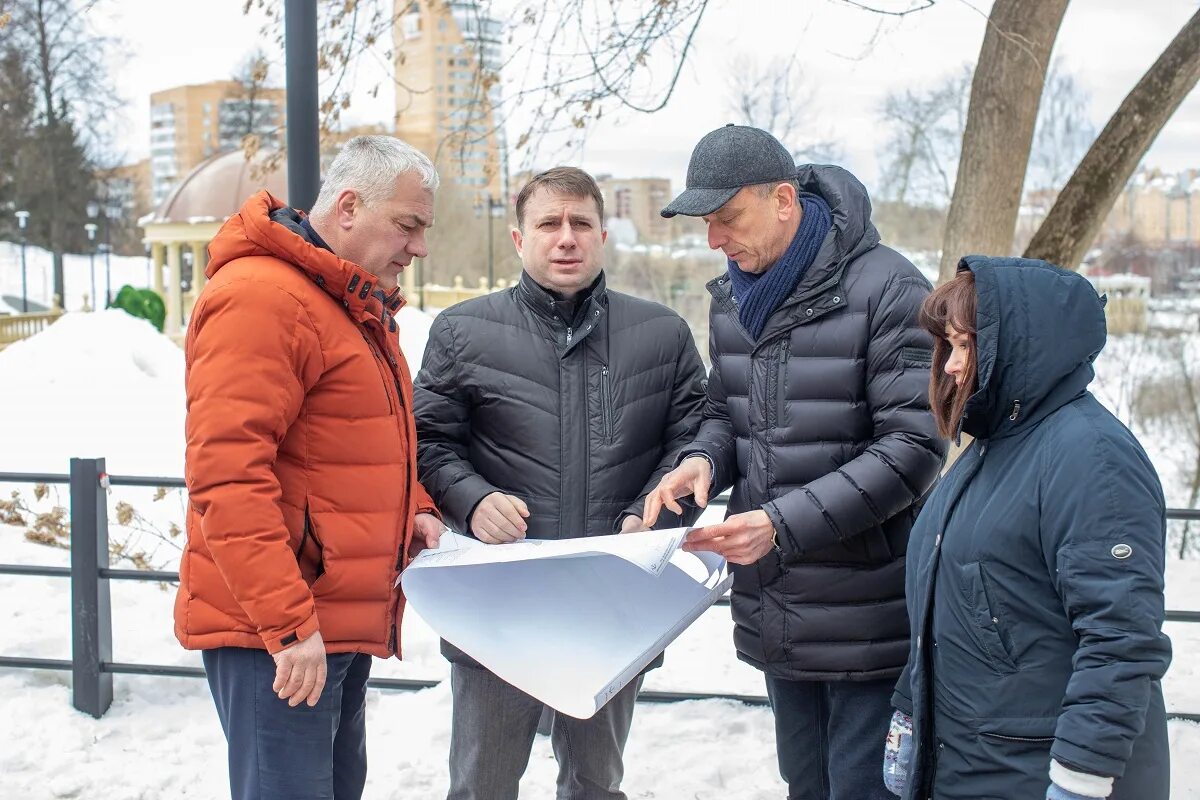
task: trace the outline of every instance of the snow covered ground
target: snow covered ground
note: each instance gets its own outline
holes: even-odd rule
[[[44,333],[0,353],[0,470],[65,472],[70,456],[105,456],[113,474],[180,475],[182,464],[182,353],[143,322],[114,311],[67,315]],[[0,670],[0,798],[218,798],[226,795],[223,737],[203,680],[117,675],[114,706],[101,721],[72,711],[67,673]],[[785,791],[775,769],[772,720],[768,710],[722,701],[639,706],[628,750],[626,789],[632,799],[780,798]],[[420,692],[371,692],[369,699],[369,799],[427,800],[445,793],[450,698],[444,686]],[[762,694],[761,675],[734,658],[728,607],[713,607],[668,650],[666,665],[648,676],[647,689]],[[70,602],[63,579],[0,576],[0,605],[4,610],[0,654],[52,658],[69,657]],[[112,587],[115,660],[198,665],[197,655],[180,650],[172,635],[171,587],[115,581]],[[182,497],[175,491],[155,501],[153,489],[120,489],[109,498],[112,539],[128,542],[161,569],[175,568],[179,543],[169,526],[182,524]],[[1169,624],[1177,657],[1165,684],[1169,709],[1200,713],[1200,625]],[[405,661],[376,661],[374,675],[444,679],[449,669],[438,653],[436,637],[415,614],[407,615],[403,636]],[[1190,767],[1200,755],[1200,726],[1171,723],[1175,798],[1200,798],[1200,777]],[[0,562],[66,565],[67,551],[26,542],[23,527],[0,524]],[[1168,608],[1200,610],[1200,561],[1172,561],[1168,574]],[[555,767],[548,741],[538,738],[521,796],[537,800],[553,797]],[[431,319],[407,308],[401,317],[404,349],[415,369]],[[64,488],[36,501],[29,487],[0,486],[0,499],[19,489],[26,503],[40,512],[66,500]],[[126,525],[116,524],[118,502],[129,502],[140,516]],[[1171,443],[1165,438],[1147,443],[1156,462]]]

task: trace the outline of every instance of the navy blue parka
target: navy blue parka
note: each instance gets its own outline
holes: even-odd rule
[[[914,715],[914,756],[904,797],[941,800],[1044,797],[1051,757],[1075,770],[1117,778],[1111,799],[1167,800],[1169,778],[1166,722],[1160,681],[1170,661],[1170,642],[1161,631],[1164,613],[1165,503],[1157,473],[1134,436],[1086,390],[1107,335],[1102,302],[1085,278],[1037,260],[967,257],[958,268],[973,271],[977,292],[977,389],[966,405],[962,430],[976,438],[930,496],[913,529],[908,551],[906,590],[912,633],[910,656],[893,698],[895,706]]]

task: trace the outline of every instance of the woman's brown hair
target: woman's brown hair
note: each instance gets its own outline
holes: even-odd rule
[[[977,379],[976,320],[977,298],[973,273],[969,270],[962,270],[951,280],[935,289],[924,301],[919,316],[919,323],[934,339],[934,350],[929,392],[932,412],[941,435],[948,439],[956,436],[967,399],[974,393]],[[961,390],[956,386],[954,377],[945,373],[945,367],[953,349],[946,333],[947,325],[959,332],[969,335],[970,343],[967,363],[965,369],[967,378]]]

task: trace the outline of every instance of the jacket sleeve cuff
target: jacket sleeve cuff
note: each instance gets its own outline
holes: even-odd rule
[[[1090,774],[1074,770],[1064,765],[1052,757],[1049,770],[1049,775],[1052,782],[1062,788],[1070,792],[1087,797],[1106,798],[1111,794],[1114,782],[1113,778]]]
[[[301,641],[307,640],[319,630],[318,618],[315,613],[296,628],[278,633],[263,635],[264,644],[268,652],[273,655]]]
[[[417,483],[415,514],[425,513],[432,514],[440,520],[442,519],[441,513],[436,506],[432,498],[420,483]]]
[[[675,467],[680,466],[685,459],[692,457],[701,457],[708,461],[711,470],[710,491],[710,499],[729,487],[720,455],[708,446],[701,444],[693,444],[690,448],[686,449],[676,458]]]
[[[1064,764],[1070,764],[1072,769],[1100,776],[1111,776],[1119,779],[1124,773],[1125,765],[1123,761],[1078,746],[1061,738],[1056,738],[1051,750],[1052,758]]]
[[[441,508],[445,517],[443,521],[463,535],[470,535],[470,518],[478,505],[488,494],[501,491],[477,474],[470,474],[457,482],[444,493]]]
[[[672,511],[664,507],[660,511],[658,518],[651,530],[662,530],[686,526],[686,520],[681,518]],[[643,519],[644,503],[640,503],[625,509],[617,517],[614,523],[614,533],[619,533],[626,517],[633,516]],[[692,516],[695,508],[690,498],[681,498],[677,501],[684,508],[686,516]]]

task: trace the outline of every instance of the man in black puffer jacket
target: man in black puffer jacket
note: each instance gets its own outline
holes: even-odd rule
[[[606,289],[603,273],[603,199],[592,177],[577,168],[555,168],[533,178],[517,196],[514,239],[524,270],[518,286],[448,308],[434,322],[414,394],[420,478],[451,527],[491,545],[523,538],[556,539],[642,530],[643,500],[698,432],[706,377],[691,332],[682,318],[663,306]],[[451,800],[516,800],[543,704],[507,684],[446,642],[442,651],[452,662]],[[560,765],[557,796],[586,800],[621,800],[622,758],[640,679],[633,681],[588,721],[556,715],[551,740]],[[699,513],[695,508],[656,520],[664,528],[690,523]]]
[[[945,444],[938,436],[927,398],[932,343],[917,323],[918,309],[932,287],[904,257],[880,244],[864,186],[845,170],[830,166],[795,166],[787,150],[765,130],[728,125],[705,136],[692,154],[685,192],[661,212],[704,217],[711,245],[730,257],[729,273],[709,282],[712,368],[702,430],[645,504],[647,522],[692,494],[700,504],[732,484],[727,521],[690,534],[687,548],[719,551],[735,565],[732,607],[738,656],[765,672],[776,723],[778,758],[791,800],[883,800],[889,797],[879,768],[878,742],[888,729],[891,689],[907,658],[909,629],[904,598],[905,555],[909,529],[944,460]]]

